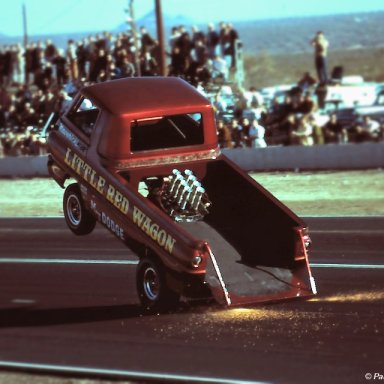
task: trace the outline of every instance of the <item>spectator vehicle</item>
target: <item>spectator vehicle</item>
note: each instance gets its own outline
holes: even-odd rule
[[[358,105],[351,107],[340,107],[331,102],[329,103],[330,105],[329,110],[334,109],[340,123],[344,126],[348,128],[352,128],[361,122],[364,116],[368,116],[372,119],[377,121],[381,124],[384,124],[384,90],[381,90],[377,95],[374,103],[369,105]]]
[[[213,108],[207,99],[186,82],[177,78],[151,78],[122,79],[91,85],[81,89],[66,112],[58,118],[49,134],[48,145],[50,154],[48,166],[51,175],[62,188],[70,177],[76,181],[66,187],[63,199],[64,216],[69,229],[77,235],[85,235],[91,232],[98,221],[133,250],[139,258],[136,279],[138,295],[144,307],[152,311],[161,311],[175,306],[181,297],[202,298],[212,297],[224,305],[236,305],[312,296],[316,291],[308,260],[309,237],[306,224],[260,185],[223,155],[218,147]]]

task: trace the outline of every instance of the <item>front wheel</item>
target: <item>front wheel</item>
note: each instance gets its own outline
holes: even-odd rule
[[[136,281],[138,296],[143,307],[150,312],[162,312],[171,310],[175,308],[179,302],[180,298],[180,295],[172,290],[167,286],[166,279],[165,268],[159,260],[150,258],[143,258],[139,263],[137,268]]]
[[[68,226],[71,231],[77,235],[85,235],[90,233],[94,228],[96,224],[96,220],[86,208],[83,200],[81,194],[79,186],[77,183],[69,184],[64,193],[63,202],[63,207],[65,219]]]

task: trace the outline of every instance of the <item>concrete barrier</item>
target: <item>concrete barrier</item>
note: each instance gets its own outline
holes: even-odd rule
[[[0,159],[0,177],[45,177],[49,176],[47,168],[47,156],[20,156],[16,157],[5,157]]]
[[[311,147],[297,146],[277,147],[271,147],[256,149],[235,149],[225,150],[222,152],[243,169],[249,171],[291,170],[299,169],[302,170],[321,170],[358,169],[379,168],[384,167],[384,143],[362,143],[360,144],[337,144],[319,145]]]
[[[276,147],[271,147],[256,149],[238,149],[222,150],[225,154],[238,165],[246,171],[264,171],[281,170],[283,171],[301,169],[299,170],[338,170],[379,168],[384,167],[384,143],[363,143],[359,144],[339,144],[319,145],[311,147],[298,146]],[[0,159],[0,177],[44,177],[48,176],[47,165],[47,156],[22,156],[18,157],[6,157]]]

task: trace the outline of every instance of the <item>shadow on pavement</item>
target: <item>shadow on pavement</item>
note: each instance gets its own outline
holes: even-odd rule
[[[0,328],[17,327],[36,327],[54,325],[76,324],[83,323],[90,323],[142,317],[145,316],[153,316],[158,315],[146,311],[138,304],[126,304],[128,305],[100,306],[68,308],[36,309],[34,308],[12,308],[0,309]],[[177,310],[166,313],[171,315],[177,313],[198,312],[208,307],[203,303],[181,303]]]

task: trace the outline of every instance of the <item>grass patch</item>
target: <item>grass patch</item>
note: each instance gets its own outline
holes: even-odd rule
[[[251,176],[291,209],[300,216],[320,215],[326,216],[363,215],[384,215],[384,170],[368,170],[366,171],[322,172],[299,173],[289,172],[267,173],[251,173]],[[52,179],[40,178],[32,179],[0,179],[0,217],[47,216],[63,216],[62,199],[63,191]]]

